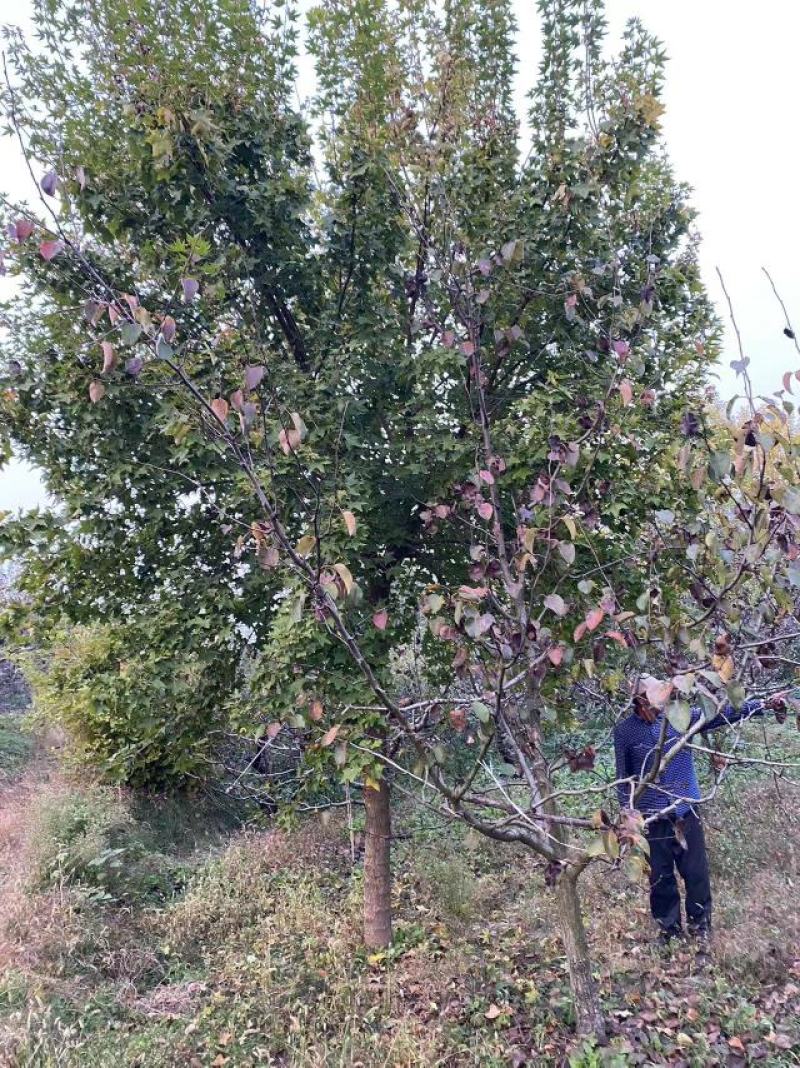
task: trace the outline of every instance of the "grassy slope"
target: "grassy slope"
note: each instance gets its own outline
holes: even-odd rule
[[[282,1065],[335,1066],[534,1065],[800,1065],[800,930],[796,913],[799,831],[765,784],[742,783],[732,802],[708,815],[718,904],[715,958],[704,966],[684,949],[663,957],[652,947],[645,891],[610,870],[586,880],[586,908],[613,1039],[604,1051],[576,1049],[570,1031],[570,1007],[563,959],[553,931],[553,906],[536,863],[431,822],[424,809],[405,809],[396,854],[397,940],[389,954],[369,958],[359,946],[359,867],[352,864],[347,826],[339,819],[313,821],[292,832],[233,832],[222,816],[197,802],[144,804],[110,791],[69,784],[39,760],[22,771],[16,760],[17,781],[6,782],[0,844],[8,861],[0,895],[0,1064],[85,1066]]]

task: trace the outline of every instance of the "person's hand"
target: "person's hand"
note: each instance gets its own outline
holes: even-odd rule
[[[766,708],[774,711],[777,723],[784,723],[787,717],[786,695],[790,692],[786,690],[774,694],[766,701]]]
[[[634,697],[633,705],[636,715],[646,723],[651,725],[656,722],[659,714],[658,710],[649,703],[644,695],[639,694]]]

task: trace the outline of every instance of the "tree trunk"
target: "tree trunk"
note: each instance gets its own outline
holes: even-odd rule
[[[559,878],[557,890],[563,943],[565,947],[576,1016],[576,1029],[580,1036],[593,1036],[600,1040],[605,1038],[605,1026],[600,1004],[598,988],[592,974],[591,963],[575,878],[565,873]]]
[[[391,846],[390,792],[385,780],[381,779],[379,789],[365,787],[363,793],[366,819],[365,830],[364,874],[364,940],[367,947],[374,949],[385,948],[391,944],[392,936],[390,852]]]

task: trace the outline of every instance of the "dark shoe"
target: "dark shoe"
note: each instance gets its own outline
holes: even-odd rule
[[[664,946],[672,944],[677,940],[682,940],[684,936],[682,928],[678,926],[670,928],[662,928],[659,933],[658,940],[659,944]]]
[[[694,943],[696,954],[699,958],[709,959],[711,955],[711,932],[708,926],[689,928],[689,933]]]

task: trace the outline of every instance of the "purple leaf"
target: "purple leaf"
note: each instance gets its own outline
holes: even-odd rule
[[[567,611],[567,607],[562,597],[557,594],[553,593],[547,595],[544,599],[544,605],[558,616],[564,616]]]
[[[197,295],[199,291],[199,283],[196,279],[187,277],[182,279],[181,281],[183,293],[183,299],[185,303],[191,302]]]
[[[266,370],[264,366],[258,365],[246,367],[244,379],[246,389],[253,390],[257,388],[264,376]]]
[[[245,402],[242,407],[239,413],[242,430],[245,431],[251,427],[255,421],[257,413],[257,408],[255,404],[251,402]]]
[[[613,348],[616,355],[621,358],[626,357],[630,351],[630,344],[625,340],[615,340],[613,343]]]
[[[169,316],[165,316],[162,322],[161,331],[162,336],[167,343],[170,343],[174,338],[176,331],[176,323],[173,317]]]
[[[137,377],[143,368],[144,362],[141,356],[135,356],[128,359],[125,364],[125,372],[133,377]]]
[[[34,223],[27,219],[18,219],[13,225],[14,236],[17,242],[21,243],[31,236],[34,230]]]
[[[43,178],[40,184],[42,191],[49,196],[53,196],[55,194],[58,182],[58,176],[54,170],[50,170]]]

